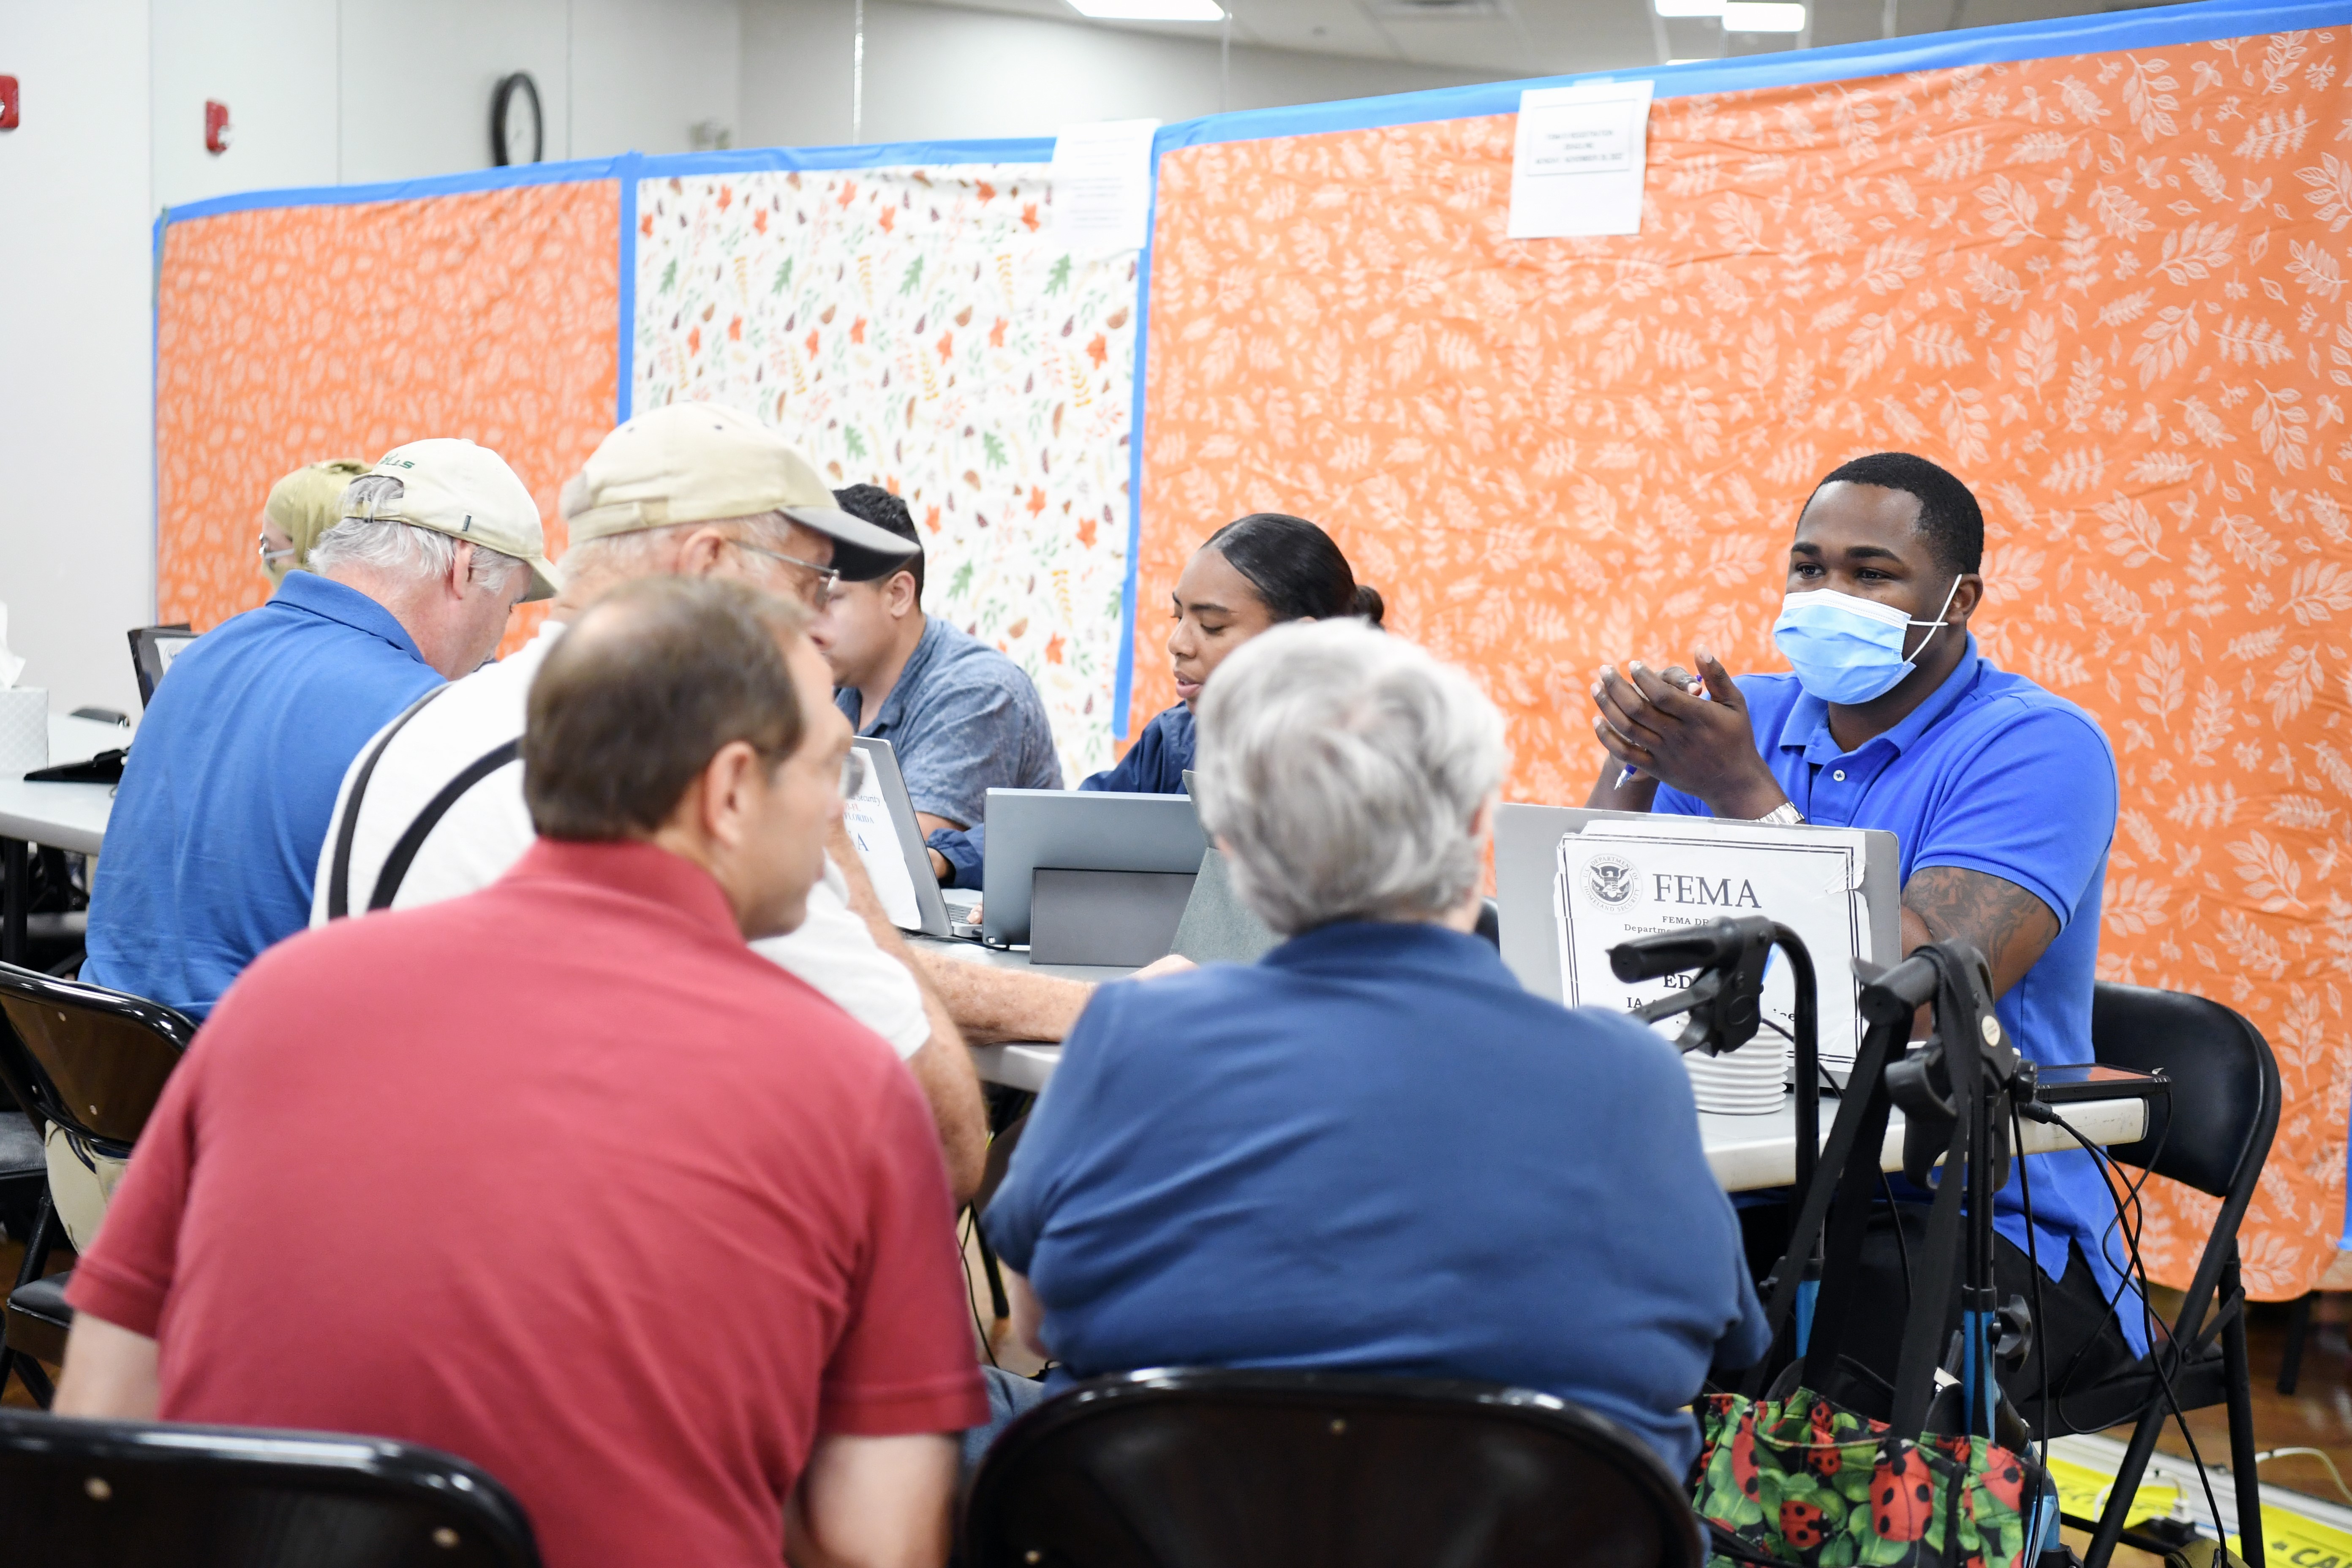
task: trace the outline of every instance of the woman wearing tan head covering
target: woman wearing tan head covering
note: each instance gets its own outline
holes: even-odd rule
[[[341,496],[351,482],[367,472],[369,465],[354,459],[335,459],[312,464],[281,478],[271,489],[261,514],[258,550],[261,565],[275,584],[289,569],[306,566],[311,543],[339,520]]]

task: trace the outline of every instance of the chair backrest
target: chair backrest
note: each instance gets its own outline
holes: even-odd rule
[[[10,1089],[31,1102],[26,1108],[119,1153],[135,1142],[167,1079],[195,1033],[195,1023],[169,1007],[142,998],[0,963],[0,1016],[5,1016],[14,1043],[0,1041],[0,1071]]]
[[[2221,1005],[2194,994],[2100,982],[2095,988],[2092,1026],[2093,1053],[2101,1064],[2166,1074],[2171,1091],[2151,1101],[2148,1135],[2137,1142],[2109,1148],[2110,1157],[2222,1198],[2250,1189],[2270,1149],[2279,1116],[2281,1090],[2276,1064],[2265,1040],[2247,1019]]]
[[[10,1560],[61,1568],[536,1568],[539,1559],[528,1518],[496,1479],[465,1461],[433,1450],[375,1438],[247,1429],[89,1421],[0,1410],[0,1481]]]
[[[1704,1556],[1689,1500],[1659,1458],[1617,1424],[1548,1395],[1486,1384],[1278,1371],[1159,1370],[1091,1380],[1024,1415],[994,1443],[975,1479],[965,1515],[963,1562],[971,1568],[1080,1563],[1090,1568],[1361,1568],[1381,1564],[1605,1568],[1697,1568]]]

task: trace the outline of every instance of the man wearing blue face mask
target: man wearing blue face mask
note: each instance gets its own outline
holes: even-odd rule
[[[1899,839],[1904,951],[1943,939],[1967,940],[1989,957],[2000,1021],[2023,1054],[2042,1063],[2087,1062],[2103,877],[2118,811],[2117,769],[2105,737],[2085,711],[1981,658],[1967,623],[1983,602],[1981,510],[1966,486],[1940,467],[1911,454],[1879,453],[1842,465],[1820,484],[1800,516],[1790,552],[1786,598],[1773,635],[1794,673],[1731,677],[1706,648],[1695,654],[1706,696],[1671,685],[1640,664],[1604,668],[1594,687],[1595,729],[1612,757],[1587,804],[1602,807],[1892,830]],[[2147,1352],[2146,1321],[2137,1292],[2127,1292],[2111,1194],[2091,1155],[2076,1151],[2032,1160],[2032,1249],[2046,1278],[2032,1356],[2007,1383],[2018,1403],[2038,1402],[2045,1354],[2053,1394],[2091,1384]],[[1902,1237],[1916,1252],[1923,1233],[1923,1205],[1899,1202],[1875,1224],[1864,1267],[1884,1277],[1889,1310],[1853,1331],[1853,1359],[1892,1379],[1905,1294]],[[2016,1178],[1996,1199],[1998,1291],[2032,1296],[2027,1228]]]

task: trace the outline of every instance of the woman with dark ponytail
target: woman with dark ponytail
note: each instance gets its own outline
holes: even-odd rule
[[[1212,672],[1234,648],[1276,624],[1352,616],[1380,626],[1386,608],[1379,592],[1358,583],[1347,559],[1327,532],[1310,521],[1281,513],[1253,513],[1223,526],[1194,552],[1171,594],[1170,653],[1179,701],[1152,719],[1118,763],[1081,782],[1081,790],[1170,795],[1184,794],[1182,773],[1193,764],[1193,707]],[[943,829],[929,835],[933,868],[944,886],[979,886],[983,860],[983,833]]]

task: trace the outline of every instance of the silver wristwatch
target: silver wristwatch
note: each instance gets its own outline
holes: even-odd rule
[[[1765,816],[1752,820],[1759,825],[1788,826],[1801,825],[1806,821],[1792,803],[1785,801]]]

